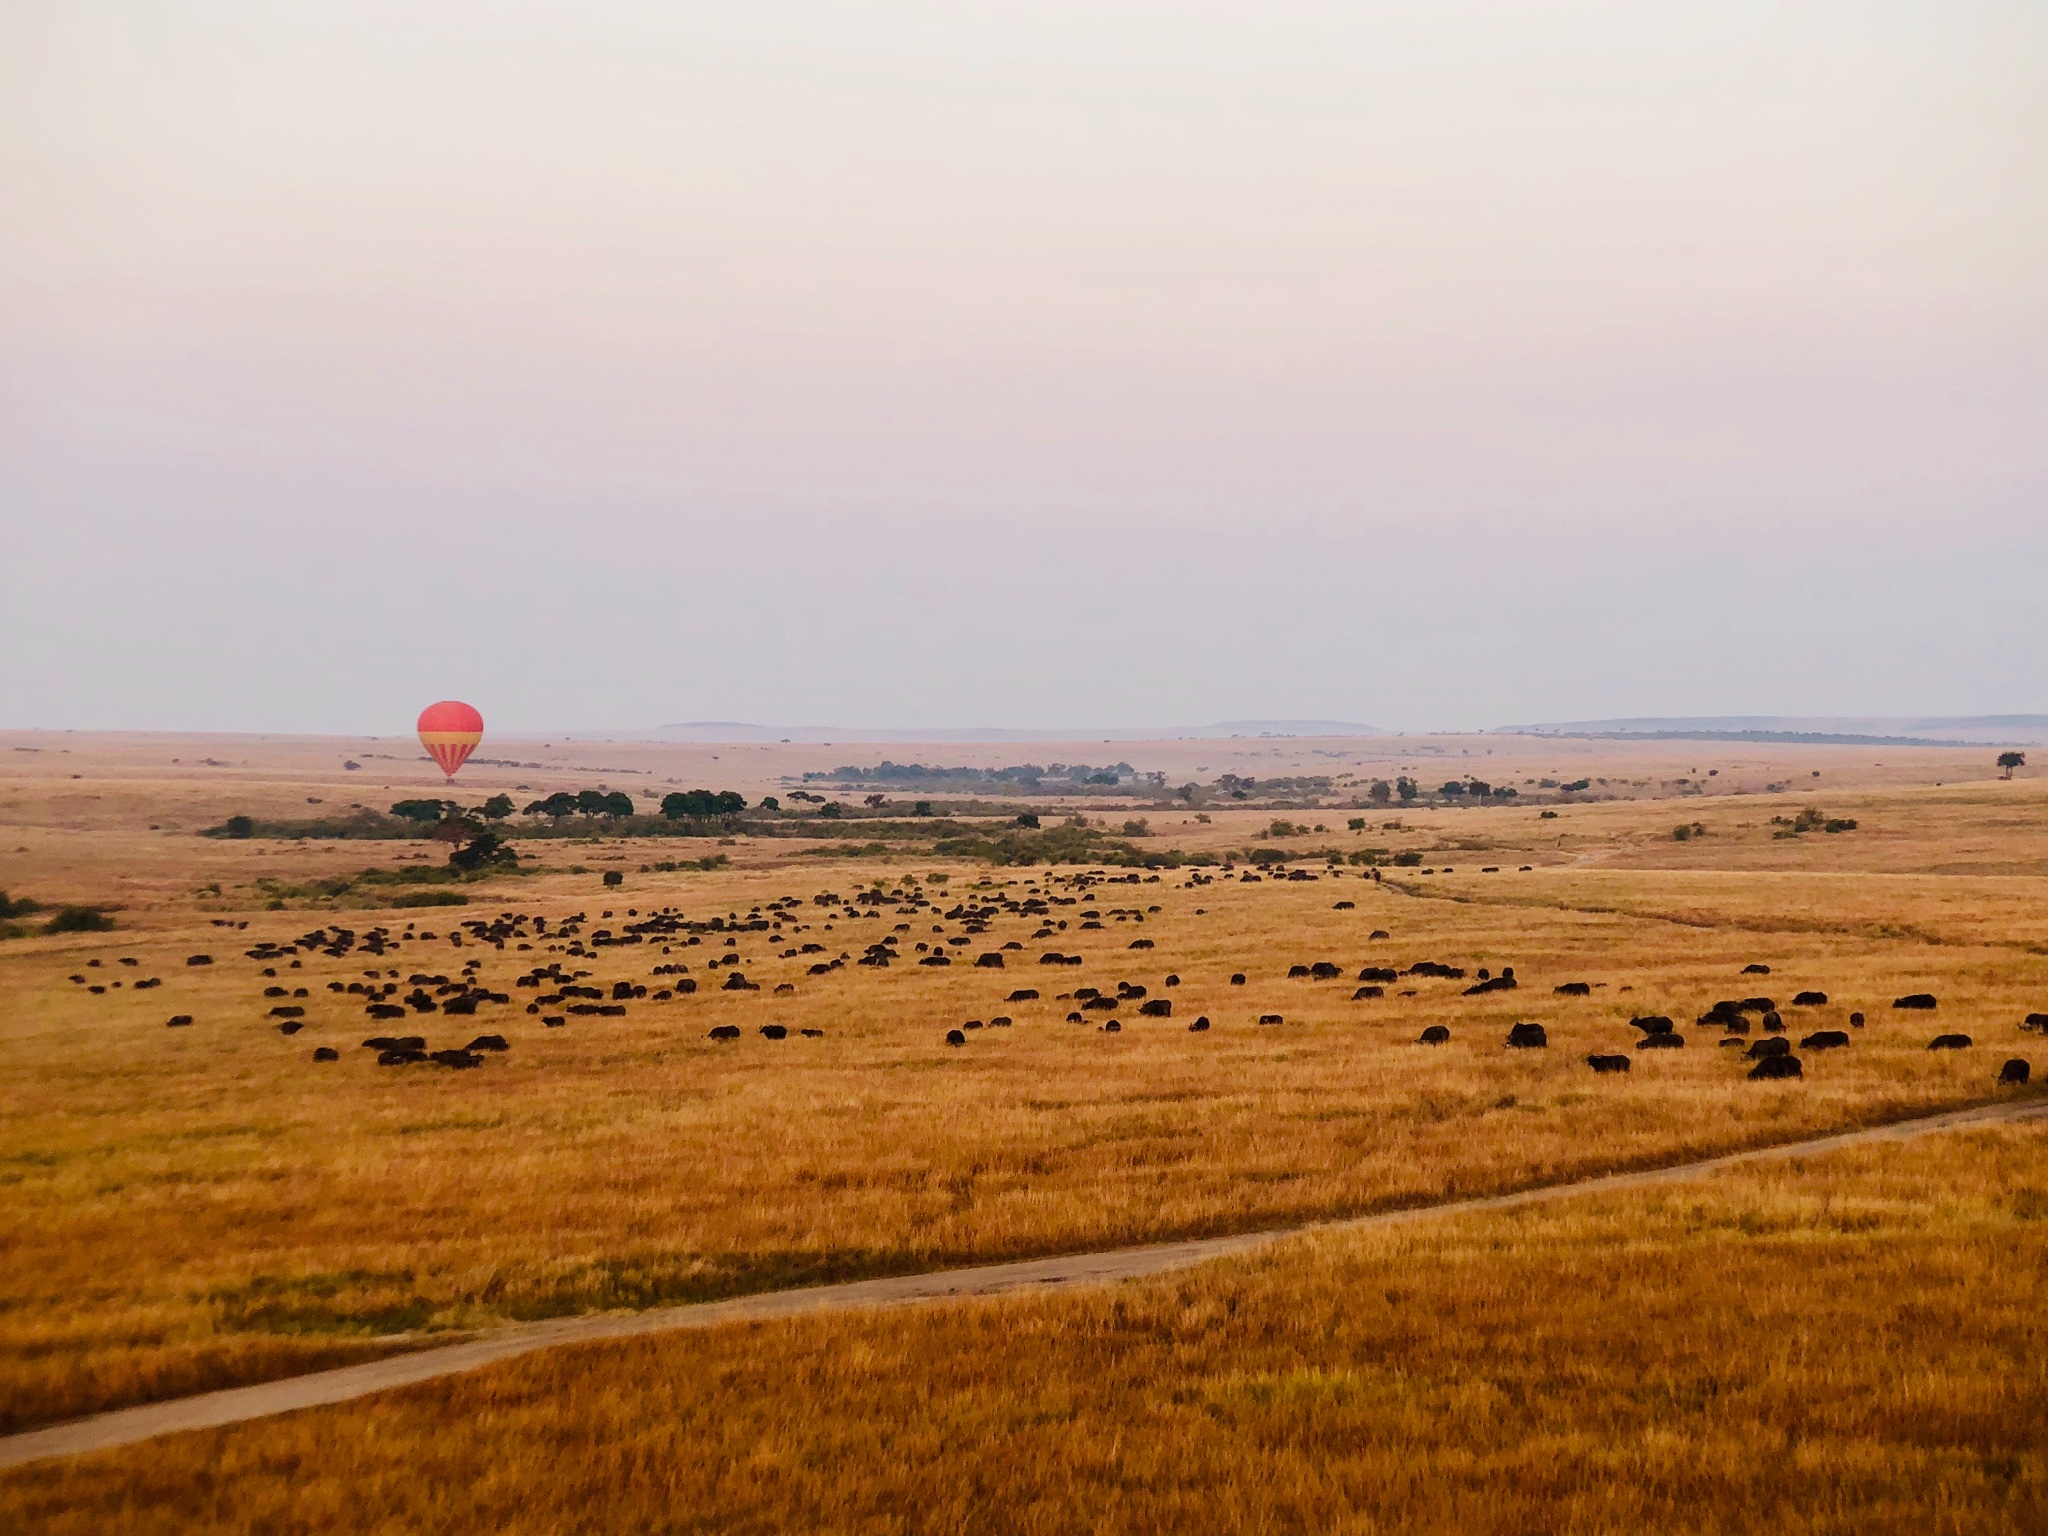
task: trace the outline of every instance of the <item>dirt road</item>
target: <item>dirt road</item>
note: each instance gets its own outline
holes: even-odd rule
[[[1806,1156],[1939,1132],[2048,1116],[2048,1101],[2030,1098],[1639,1172],[1613,1175],[1508,1194],[1382,1213],[1341,1222],[1071,1255],[741,1297],[714,1303],[514,1325],[458,1343],[343,1368],[101,1414],[0,1439],[0,1467],[128,1445],[163,1434],[231,1424],[350,1399],[466,1371],[529,1352],[569,1344],[839,1310],[891,1306],[1025,1290],[1041,1293],[1157,1275],[1309,1232],[1337,1232],[1420,1221],[1453,1214],[1511,1210],[1582,1195],[1608,1193],[1696,1179],[1741,1163]]]

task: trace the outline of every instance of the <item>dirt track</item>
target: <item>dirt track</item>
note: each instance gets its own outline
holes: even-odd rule
[[[1038,1293],[1156,1275],[1314,1231],[1335,1232],[1418,1221],[1448,1214],[1510,1210],[1581,1195],[1620,1191],[1698,1178],[1740,1163],[1813,1155],[1865,1144],[1907,1140],[1934,1132],[2048,1116],[2048,1101],[2033,1099],[1958,1111],[1652,1170],[1614,1175],[1504,1195],[1387,1212],[1342,1222],[1103,1251],[741,1297],[714,1303],[515,1325],[467,1341],[333,1370],[105,1413],[0,1439],[0,1467],[124,1446],[167,1433],[226,1425],[351,1399],[480,1367],[528,1352],[561,1345],[837,1310],[996,1295],[1025,1288]]]

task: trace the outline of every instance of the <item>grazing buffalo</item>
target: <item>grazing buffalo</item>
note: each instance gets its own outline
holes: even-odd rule
[[[1653,1015],[1631,1018],[1630,1025],[1648,1034],[1670,1033],[1674,1031],[1674,1022],[1670,1017]]]
[[[800,1034],[806,1038],[823,1038],[825,1032],[821,1029],[813,1027],[805,1027],[800,1030]]]
[[[1035,989],[1020,989],[1012,992],[1005,1000],[1012,1003],[1026,1001],[1034,1001],[1039,999],[1039,992]]]
[[[1955,1033],[1949,1033],[1936,1036],[1926,1048],[1931,1051],[1938,1050],[1970,1048],[1973,1044],[1972,1038],[1967,1034]]]
[[[1750,1080],[1773,1080],[1796,1079],[1803,1077],[1803,1068],[1799,1058],[1788,1053],[1766,1057],[1757,1061],[1748,1074]]]
[[[1433,1025],[1425,1028],[1416,1042],[1420,1044],[1436,1045],[1449,1042],[1451,1036],[1448,1027],[1441,1025]]]
[[[759,1032],[764,1038],[771,1040],[785,1040],[789,1032],[786,1025],[771,1023],[760,1027]]]
[[[1768,1033],[1774,1034],[1784,1032],[1786,1027],[1780,1014],[1774,1010],[1764,1013],[1761,1021],[1763,1029]]]
[[[185,964],[189,967],[209,966],[215,963],[210,955],[202,954],[195,954],[187,957]]]
[[[2024,1031],[2048,1031],[2048,1013],[2041,1013],[2035,1012],[2027,1015],[2021,1026]]]
[[[1376,985],[1358,987],[1352,995],[1352,1000],[1364,1000],[1384,997],[1385,993],[1384,987]]]
[[[741,1032],[737,1025],[726,1024],[713,1027],[707,1033],[707,1037],[714,1040],[725,1041],[737,1040],[740,1036]]]
[[[1234,986],[1242,986],[1246,984],[1246,977],[1244,973],[1233,973],[1229,979],[1229,983]]]
[[[1375,929],[1369,935],[1369,941],[1385,940],[1390,938],[1390,934],[1387,930]]]
[[[1749,975],[1769,975],[1771,971],[1770,965],[1759,963],[1750,963],[1743,968],[1742,974]]]
[[[1804,1037],[1799,1044],[1800,1050],[1825,1050],[1846,1047],[1849,1043],[1849,1035],[1843,1030],[1825,1030]]]
[[[431,1053],[428,1059],[439,1065],[455,1070],[462,1070],[478,1068],[484,1064],[482,1058],[472,1053],[457,1049],[447,1049]]]
[[[1999,1084],[2026,1085],[2030,1079],[2030,1065],[2027,1060],[2020,1058],[2010,1058],[2002,1065],[1998,1080]]]
[[[1852,1027],[1861,1028],[1865,1026],[1865,1015],[1860,1011],[1852,1011],[1849,1017],[1849,1022]]]
[[[174,1028],[191,1026],[193,1022],[193,1016],[186,1014],[180,1014],[169,1017],[166,1027]]]
[[[1553,989],[1556,995],[1567,996],[1589,996],[1591,988],[1590,984],[1582,981],[1562,983]],[[1626,1057],[1618,1059],[1626,1061]]]
[[[1685,1044],[1684,1037],[1670,1030],[1649,1032],[1636,1043],[1636,1050],[1683,1048]]]
[[[306,1026],[302,1021],[294,1019],[288,1019],[277,1025],[279,1032],[288,1037],[297,1033]]]
[[[794,995],[796,989],[792,983],[785,982],[777,985],[774,989],[773,995],[778,996]],[[666,992],[656,993],[656,1000],[666,1000],[670,995]]]
[[[1010,1016],[1002,1015],[992,1016],[987,1025],[992,1028],[1001,1027],[1012,1027],[1013,1021]]]
[[[1759,1040],[1749,1047],[1744,1054],[1748,1058],[1759,1059],[1790,1054],[1791,1048],[1789,1041],[1781,1036]]]
[[[978,956],[975,962],[976,968],[1004,968],[1005,964],[1003,954],[998,951],[984,953]]]
[[[1181,983],[1181,977],[1176,973],[1170,973],[1163,979],[1163,985],[1169,987],[1178,987]]]
[[[1518,984],[1510,972],[1504,972],[1501,976],[1483,980],[1464,990],[1462,995],[1469,996],[1483,995],[1517,988]]]
[[[1310,966],[1303,964],[1290,965],[1287,975],[1289,979],[1304,978],[1310,976]]]
[[[966,1042],[966,1036],[962,1030],[955,1028],[947,1031],[945,1038],[945,1043],[950,1046],[964,1046]]]
[[[1122,1031],[1120,1021],[1114,1019],[1110,1019],[1102,1028],[1104,1032],[1114,1033]]]
[[[1385,984],[1396,982],[1399,978],[1399,972],[1392,968],[1382,967],[1364,967],[1358,974],[1356,979],[1360,982]]]
[[[1342,900],[1334,903],[1333,910],[1351,910],[1355,909],[1355,902],[1348,900]]]
[[[1508,1048],[1522,1049],[1529,1048],[1547,1048],[1547,1034],[1541,1023],[1514,1023],[1511,1028],[1505,1042]]]
[[[1893,1009],[1927,1011],[1937,1009],[1937,998],[1933,994],[1921,993],[1903,996],[1895,999],[1892,1005]]]
[[[331,1047],[322,1046],[315,1049],[312,1059],[316,1062],[335,1061],[339,1060],[339,1052]]]
[[[1154,941],[1148,938],[1132,940],[1128,947],[1134,950],[1148,950],[1155,947]]]
[[[1796,1007],[1806,1007],[1825,1006],[1829,1000],[1826,992],[1807,990],[1796,994],[1791,1003]]]
[[[1595,1073],[1628,1073],[1631,1069],[1632,1064],[1628,1055],[1616,1054],[1600,1054],[1594,1053],[1586,1058],[1588,1064]]]
[[[377,1066],[397,1066],[421,1063],[427,1059],[425,1052],[418,1049],[392,1049],[381,1052],[377,1058]]]
[[[1162,998],[1143,1002],[1139,1009],[1139,1015],[1146,1017],[1171,1017],[1172,1005],[1170,1000]]]
[[[561,1015],[544,1015],[542,1021],[545,1027],[552,1028],[563,1027],[566,1023],[566,1018]]]
[[[1189,1032],[1206,1032],[1211,1028],[1210,1019],[1206,1016],[1199,1016],[1188,1025]]]
[[[1284,1017],[1279,1014],[1262,1014],[1257,1021],[1261,1025],[1280,1025],[1284,1023]]]

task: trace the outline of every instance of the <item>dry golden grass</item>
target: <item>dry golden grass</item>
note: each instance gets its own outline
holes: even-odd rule
[[[2039,1531],[2048,1520],[2048,1130],[2014,1127],[1729,1171],[1701,1184],[1290,1242],[1253,1257],[1111,1290],[795,1320],[557,1351],[347,1405],[18,1470],[0,1478],[0,1522],[43,1533],[262,1532],[1159,1532],[1163,1531],[1885,1533]]]
[[[1005,917],[969,953],[1010,940],[1085,954],[1081,968],[844,970],[816,979],[776,954],[798,940],[850,953],[902,922],[930,941],[931,916],[828,920],[807,898],[942,865],[790,863],[794,849],[743,846],[730,873],[632,876],[619,893],[563,873],[501,884],[478,908],[414,913],[424,930],[501,906],[551,914],[672,904],[700,917],[796,894],[811,930],[742,938],[745,972],[796,995],[711,993],[549,1031],[517,1009],[378,1026],[324,988],[368,966],[311,955],[279,981],[309,988],[310,1028],[287,1041],[269,1027],[249,943],[340,920],[359,930],[404,913],[253,912],[233,894],[267,869],[334,873],[413,851],[403,845],[249,845],[137,832],[155,781],[48,777],[18,786],[24,801],[102,794],[24,832],[93,896],[128,900],[117,934],[9,940],[0,955],[0,1424],[13,1428],[397,1348],[424,1330],[1293,1222],[1664,1161],[1983,1099],[2026,1011],[2048,1006],[2048,844],[2037,785],[1845,789],[1833,798],[1873,834],[1774,841],[1768,817],[1800,800],[1686,801],[1686,819],[1728,819],[1701,842],[1670,842],[1673,803],[1424,813],[1367,840],[1430,849],[1454,873],[1186,888],[1181,876],[1096,890],[1097,908],[1161,906],[1145,920],[1033,942],[1031,925]],[[1701,1031],[1686,1051],[1643,1054],[1629,1080],[1592,1077],[1584,1053],[1627,1048],[1633,1012],[1694,1016],[1713,998],[1814,987],[1835,1001],[1792,1017],[1793,1030],[1838,1025],[1852,1006],[1872,1019],[1851,1050],[1811,1059],[1805,1083],[1756,1085]],[[1415,981],[1418,997],[1351,1002],[1356,968],[1426,959],[1518,969],[1522,991],[1467,1000],[1454,982]],[[1162,978],[1182,975],[1171,1022],[1122,1018],[1118,1037],[1067,1023],[1054,991]],[[376,1069],[356,1040],[420,1028],[440,1047],[501,1030],[514,1048],[477,1073]],[[417,942],[377,965],[445,974],[475,955],[496,988],[551,952]],[[174,806],[187,827],[263,803],[181,780]],[[1244,848],[1270,813],[1222,813],[1168,840]],[[640,947],[577,963],[601,980],[640,979],[662,958]],[[2032,875],[1937,876],[1855,871],[1939,867],[1957,851]],[[1504,1052],[1506,1023],[1531,1017],[1552,1028],[1548,1053]],[[69,975],[165,978],[161,990],[88,995]],[[949,1051],[944,1028],[999,1012],[1017,1021]],[[1347,967],[1343,984],[1285,980],[1288,963],[1326,959]],[[1930,1057],[1921,1047],[1936,1028],[1972,1031],[1982,1049]],[[1918,989],[1941,994],[1938,1021],[1885,1006]],[[573,856],[643,863],[668,849],[579,847]],[[772,1045],[753,1032],[769,1019],[827,1033]],[[1577,979],[1606,984],[1588,1000],[1554,998],[1551,985]],[[713,941],[674,953],[703,982]],[[1444,1049],[1410,1043],[1431,1022],[1454,1030]],[[262,793],[302,803],[307,782],[272,781]],[[234,936],[210,925],[220,905],[250,926]],[[730,1047],[703,1038],[728,1020],[747,1032]],[[952,866],[951,895],[991,872]],[[1019,985],[1046,993],[1036,1005],[999,1001]],[[1038,872],[993,871],[1008,895]],[[1660,827],[1670,868],[1646,869]],[[1775,967],[1767,982],[1737,974],[1752,959]],[[315,1067],[317,1044],[341,1047],[342,1062]]]

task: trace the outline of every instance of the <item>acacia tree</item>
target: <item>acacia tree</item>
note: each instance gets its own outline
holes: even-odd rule
[[[2025,754],[2017,751],[2008,751],[1997,757],[1997,764],[2003,771],[2003,778],[2010,780],[2013,776],[2015,770],[2025,766]]]

